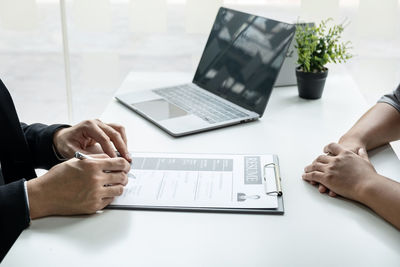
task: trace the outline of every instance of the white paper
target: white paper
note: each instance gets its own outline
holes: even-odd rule
[[[273,162],[273,155],[224,155],[202,154],[174,154],[152,153],[132,153],[133,161],[128,183],[120,197],[116,197],[111,205],[145,206],[164,207],[193,207],[216,208],[278,208],[277,197],[266,194],[266,187],[272,191],[276,190],[274,168],[266,168],[265,177],[269,178],[266,185],[264,178],[264,165]]]

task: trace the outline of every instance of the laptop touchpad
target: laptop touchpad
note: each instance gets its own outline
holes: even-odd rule
[[[151,100],[142,102],[134,103],[130,104],[133,106],[140,112],[145,114],[155,120],[159,121],[173,118],[188,115],[188,113],[184,110],[175,105],[170,103],[163,99],[157,99],[155,100]]]

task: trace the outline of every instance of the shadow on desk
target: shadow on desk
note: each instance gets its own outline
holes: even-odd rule
[[[31,225],[27,230],[25,237],[29,238],[29,232],[35,233],[46,233],[46,235],[53,235],[58,236],[60,242],[66,242],[71,243],[78,248],[81,247],[85,249],[100,250],[111,246],[115,243],[120,241],[125,234],[128,227],[132,227],[131,216],[129,216],[128,211],[119,213],[118,216],[107,210],[104,210],[92,215],[77,216],[53,217],[45,218],[45,222],[36,223],[33,220]],[[60,236],[60,232],[65,233]]]

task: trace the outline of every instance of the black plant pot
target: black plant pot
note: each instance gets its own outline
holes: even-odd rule
[[[316,73],[308,72],[301,71],[299,68],[296,68],[297,85],[298,85],[299,96],[302,98],[309,99],[317,99],[321,98],[328,73],[328,69],[327,69],[323,72]]]

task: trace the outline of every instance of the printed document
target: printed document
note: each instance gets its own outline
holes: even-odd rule
[[[126,206],[177,207],[214,208],[263,208],[272,209],[278,207],[277,196],[265,193],[276,190],[275,172],[274,168],[263,167],[274,162],[273,155],[247,155],[213,154],[176,154],[154,153],[132,153],[132,162],[127,184],[122,195],[116,198],[111,205]]]

